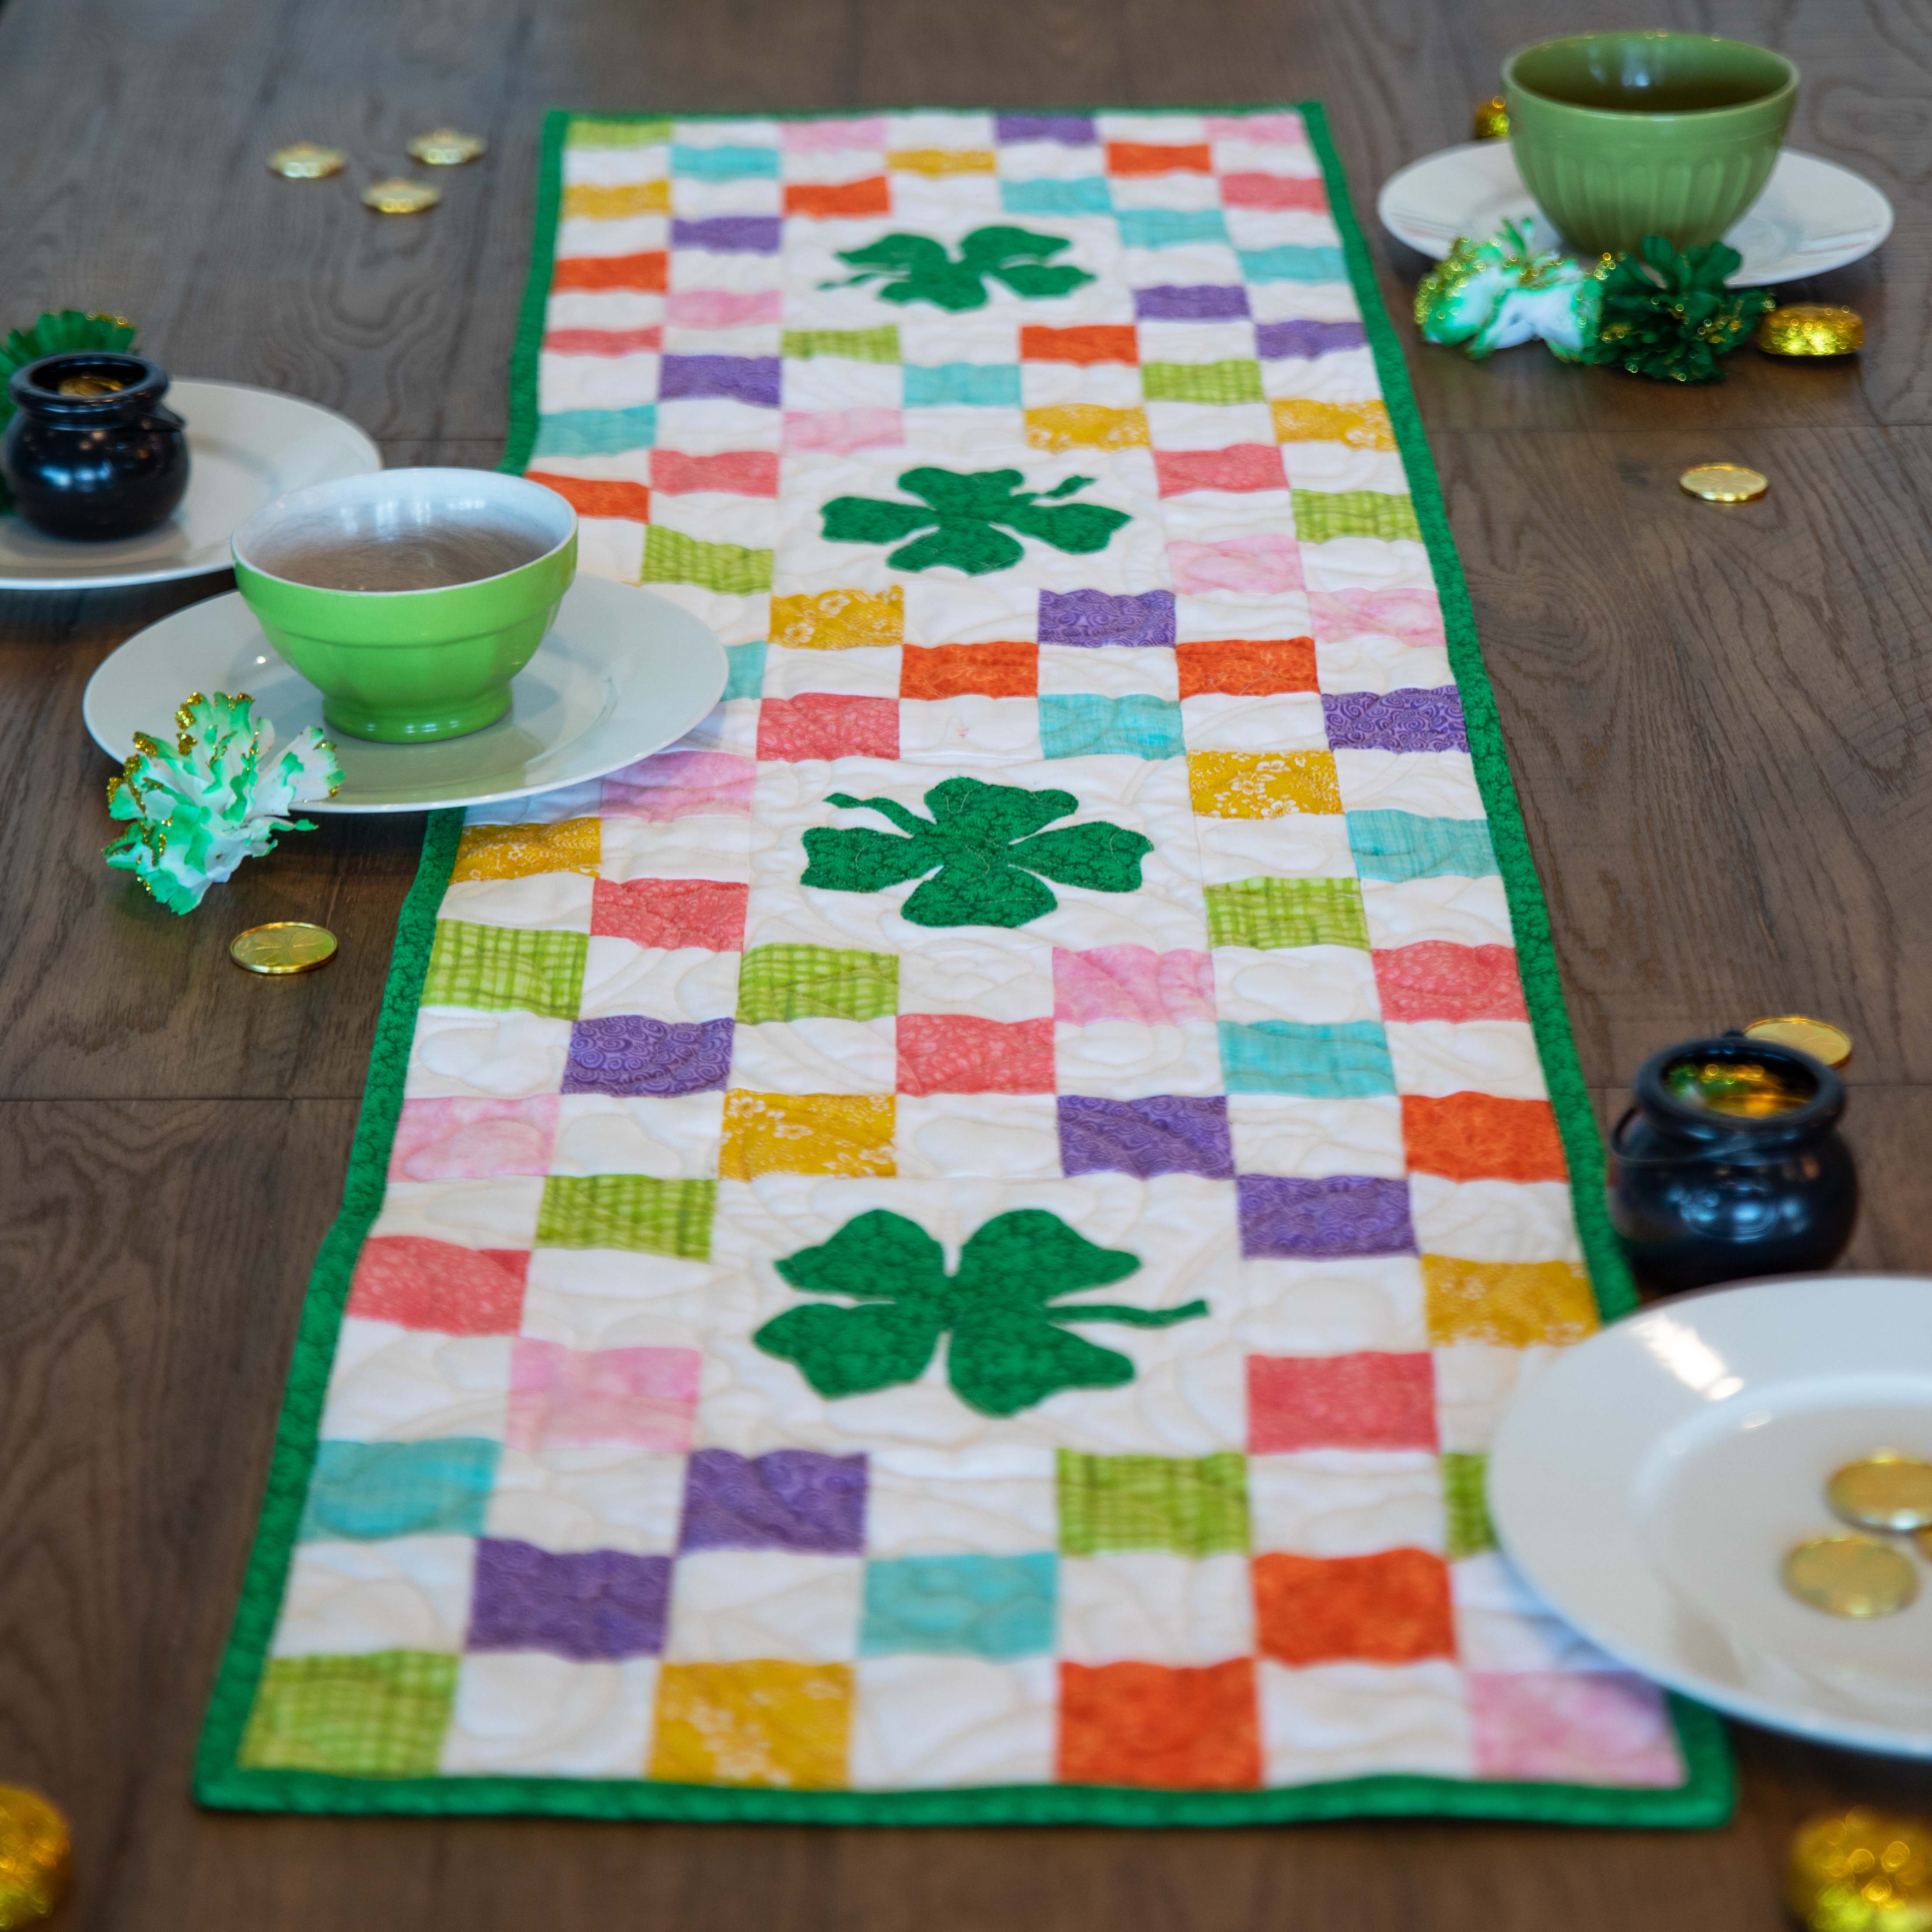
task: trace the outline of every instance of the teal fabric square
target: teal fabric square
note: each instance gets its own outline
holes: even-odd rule
[[[618,410],[587,410],[562,412],[540,417],[532,455],[579,456],[612,454],[655,446],[657,407],[653,404]]]
[[[1219,1022],[1219,1033],[1226,1088],[1228,1093],[1289,1095],[1324,1099],[1393,1094],[1395,1086],[1384,1029],[1378,1022],[1363,1022],[1318,1024],[1270,1020],[1250,1023]]]
[[[728,683],[723,694],[724,700],[743,698],[756,699],[761,698],[767,646],[764,641],[726,646],[730,668]]]
[[[1250,283],[1285,282],[1302,283],[1343,282],[1347,278],[1342,251],[1339,247],[1283,244],[1263,250],[1238,251],[1244,279]]]
[[[860,1654],[966,1654],[998,1662],[1051,1652],[1054,1646],[1057,1558],[1045,1552],[1000,1557],[979,1555],[926,1556],[868,1562]]]
[[[758,178],[776,178],[779,173],[779,155],[777,148],[752,146],[692,146],[674,143],[670,154],[673,175],[718,182]]]
[[[1000,182],[1003,211],[1010,214],[1037,216],[1109,213],[1112,211],[1109,187],[1106,177],[1094,176],[1067,179],[1051,178]]]
[[[1043,754],[1048,759],[1107,754],[1132,756],[1150,760],[1182,757],[1185,751],[1181,710],[1177,701],[1142,692],[1117,698],[1095,694],[1050,694],[1040,698],[1040,729]]]
[[[502,1445],[486,1438],[454,1438],[405,1442],[323,1441],[319,1443],[298,1534],[302,1540],[378,1540],[428,1534],[481,1534]]]
[[[906,407],[960,406],[1020,408],[1021,380],[1018,364],[980,364],[958,362],[939,365],[906,364],[904,369],[904,402]]]
[[[1499,872],[1486,820],[1426,817],[1392,809],[1351,812],[1346,814],[1349,838],[1359,875],[1364,879],[1399,881],[1442,875],[1486,877]]]
[[[1220,209],[1184,210],[1150,208],[1119,211],[1118,218],[1122,242],[1125,247],[1150,250],[1201,242],[1226,242],[1229,239],[1223,214]]]

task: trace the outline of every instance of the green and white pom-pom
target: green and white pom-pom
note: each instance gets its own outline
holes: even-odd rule
[[[1561,360],[1579,360],[1594,338],[1601,289],[1598,272],[1553,253],[1537,251],[1534,218],[1505,222],[1496,236],[1482,244],[1459,237],[1445,259],[1421,280],[1415,299],[1415,320],[1425,340],[1462,347],[1472,358],[1481,359],[1496,350],[1535,339],[1544,340]]]
[[[108,785],[110,813],[130,828],[104,850],[110,866],[135,872],[155,898],[179,915],[196,908],[211,884],[228,879],[246,857],[264,856],[274,848],[274,832],[314,830],[313,822],[285,815],[296,806],[333,796],[342,781],[332,747],[315,727],[306,728],[280,754],[274,753],[273,724],[253,717],[251,698],[217,692],[212,699],[193,693],[176,712],[177,741],[173,751],[144,733],[135,734],[135,752]]]

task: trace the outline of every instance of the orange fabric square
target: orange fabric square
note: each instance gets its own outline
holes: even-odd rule
[[[526,479],[552,490],[569,502],[580,516],[622,518],[646,523],[649,520],[650,490],[644,484],[615,479],[578,478],[534,470],[526,472]]]
[[[822,218],[887,215],[892,212],[888,178],[880,176],[841,183],[794,183],[784,189],[784,212],[788,214]]]
[[[621,938],[652,950],[701,949],[717,952],[737,952],[742,947],[748,889],[744,884],[699,879],[640,878],[625,881],[599,879],[593,889],[591,936]]]
[[[1088,325],[1062,327],[1032,325],[1022,326],[1019,355],[1022,362],[1063,362],[1085,364],[1116,362],[1132,364],[1138,362],[1137,329],[1132,325]]]
[[[1252,1562],[1258,1648],[1262,1654],[1285,1664],[1302,1666],[1350,1660],[1392,1665],[1455,1654],[1455,1639],[1448,1567],[1440,1557],[1419,1549],[1407,1546],[1354,1557],[1320,1558],[1282,1552],[1262,1554]]]
[[[528,1250],[472,1250],[425,1237],[374,1236],[365,1240],[356,1262],[346,1311],[350,1316],[453,1335],[516,1334],[520,1328],[530,1253]]]
[[[668,285],[668,251],[656,250],[622,256],[590,256],[560,259],[554,265],[550,285],[553,290],[620,289],[647,292],[664,292]]]
[[[1318,690],[1315,644],[1311,637],[1279,640],[1228,640],[1182,642],[1175,647],[1180,698],[1209,694],[1258,695],[1285,692],[1311,692]]]
[[[1109,173],[1124,176],[1154,176],[1178,172],[1211,173],[1212,163],[1210,147],[1207,143],[1186,145],[1111,142],[1107,146],[1107,165]]]
[[[776,497],[778,493],[778,457],[776,451],[742,451],[698,455],[658,449],[651,457],[652,487],[665,495],[711,492],[758,497]]]
[[[789,699],[766,698],[760,706],[757,752],[759,760],[793,762],[861,756],[896,760],[898,757],[898,699],[808,692]]]
[[[1051,1018],[1004,1023],[975,1016],[946,1014],[901,1014],[896,1020],[898,1092],[920,1096],[940,1094],[1049,1094],[1055,1091],[1054,1023]]]
[[[1287,491],[1288,484],[1279,445],[1237,445],[1223,448],[1154,452],[1159,494],[1162,498],[1197,490],[1246,493],[1271,490]]]
[[[1037,690],[1037,646],[1030,641],[994,641],[986,643],[904,647],[902,664],[901,696],[909,699],[937,699],[972,694],[994,697],[1033,697]]]
[[[1515,950],[1500,944],[1465,946],[1445,941],[1426,940],[1372,953],[1384,1021],[1402,1022],[1443,1021],[1456,1022],[1492,1019],[1528,1019]]]
[[[1400,1104],[1409,1169],[1458,1181],[1486,1178],[1526,1182],[1565,1180],[1568,1168],[1552,1108],[1547,1102],[1502,1098],[1468,1091],[1444,1096],[1403,1096]]]
[[[1256,1786],[1262,1781],[1259,1732],[1252,1659],[1239,1657],[1211,1666],[1187,1668],[1128,1661],[1097,1666],[1062,1664],[1057,1776],[1062,1784],[1144,1786],[1177,1789],[1232,1789]]]

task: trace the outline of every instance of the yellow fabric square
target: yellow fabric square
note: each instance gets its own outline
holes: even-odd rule
[[[480,825],[466,827],[461,833],[451,880],[502,880],[548,873],[572,872],[597,875],[601,862],[601,820],[592,816],[545,824]]]
[[[1077,448],[1114,449],[1149,446],[1150,436],[1144,412],[1138,409],[1116,408],[1088,403],[1030,408],[1024,412],[1025,439],[1030,447],[1052,452]]]
[[[1338,814],[1342,811],[1333,754],[1326,750],[1291,752],[1195,752],[1188,754],[1190,790],[1196,815],[1229,818],[1266,819],[1297,813]]]
[[[846,1784],[854,1675],[849,1664],[812,1665],[760,1660],[722,1664],[665,1664],[660,1673],[649,1777],[662,1782],[830,1789]]]
[[[770,1172],[850,1176],[891,1176],[896,1173],[893,1145],[896,1102],[892,1095],[774,1094],[733,1090],[726,1094],[719,1172],[722,1178],[747,1180]]]
[[[1357,448],[1392,451],[1397,446],[1385,406],[1380,400],[1337,403],[1300,398],[1276,399],[1270,404],[1276,440],[1282,442],[1311,441],[1339,442]]]
[[[1421,1258],[1428,1337],[1432,1346],[1470,1341],[1512,1348],[1568,1343],[1582,1340],[1598,1328],[1598,1316],[1588,1277],[1580,1264],[1564,1260],[1531,1263],[1479,1262],[1426,1254]]]
[[[996,158],[992,151],[966,149],[896,150],[887,154],[886,165],[892,170],[937,177],[968,173],[992,173],[996,170]]]
[[[853,589],[837,589],[818,593],[775,596],[771,600],[768,636],[772,644],[793,649],[838,650],[902,645],[904,640],[904,591],[896,584],[880,594]]]
[[[651,214],[667,214],[670,212],[669,182],[664,179],[644,182],[607,185],[585,183],[574,184],[564,189],[562,212],[566,218],[614,220]]]

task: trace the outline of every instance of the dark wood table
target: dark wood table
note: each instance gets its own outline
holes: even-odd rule
[[[1324,99],[1363,210],[1397,165],[1460,139],[1511,46],[1616,18],[1730,32],[1783,48],[1804,72],[1792,143],[1860,169],[1892,196],[1900,226],[1876,258],[1789,292],[1860,308],[1872,346],[1846,366],[1786,366],[1744,350],[1720,388],[1682,392],[1518,350],[1481,367],[1415,344],[1406,316],[1420,260],[1376,233],[1384,293],[1402,328],[1481,625],[1588,1078],[1607,1113],[1648,1050],[1768,1011],[1821,1012],[1856,1035],[1850,1124],[1867,1190],[1854,1264],[1932,1268],[1932,8],[1922,0],[1660,0],[1649,8],[1557,0],[7,0],[0,18],[0,328],[64,304],[123,310],[171,369],[284,388],[345,411],[380,439],[389,463],[496,460],[544,107],[733,109]],[[1420,1822],[1214,1832],[887,1831],[238,1817],[198,1814],[187,1796],[192,1746],[238,1589],[310,1258],[337,1205],[396,914],[416,861],[420,820],[328,820],[178,921],[100,863],[106,764],[83,734],[80,693],[99,659],[136,627],[229,586],[216,577],[151,591],[0,596],[0,1774],[44,1788],[73,1814],[79,1876],[66,1923],[124,1932],[670,1927],[675,1932],[1346,1928],[1346,1932],[1734,1932],[1778,1925],[1778,1874],[1790,1828],[1814,1807],[1866,1800],[1932,1809],[1932,1777],[1740,1727],[1742,1804],[1727,1830],[1681,1835]],[[352,189],[401,166],[409,136],[445,122],[486,134],[492,147],[423,220],[372,218]],[[342,941],[329,971],[282,985],[245,978],[224,956],[235,930],[281,916],[325,920]],[[1746,460],[1774,479],[1766,501],[1732,512],[1690,503],[1674,478],[1699,458]],[[292,188],[264,170],[270,148],[302,137],[350,151],[351,184]]]

